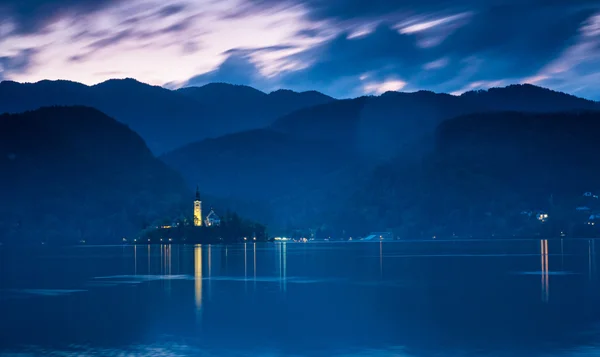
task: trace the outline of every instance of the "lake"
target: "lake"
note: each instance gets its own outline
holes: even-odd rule
[[[594,240],[560,239],[554,240],[378,242],[314,243],[252,243],[228,246],[213,245],[181,246],[104,246],[13,248],[0,246],[0,356],[397,356],[600,356],[600,285]]]

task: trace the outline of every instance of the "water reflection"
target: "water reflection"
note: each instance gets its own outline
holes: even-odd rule
[[[220,274],[222,275],[227,274],[227,260],[228,250],[227,246],[220,248]]]
[[[211,245],[208,245],[208,273],[209,279],[211,276],[212,259],[211,255],[212,247]]]
[[[561,238],[561,270],[564,270],[564,240],[565,239]]]
[[[208,245],[208,293],[208,300],[210,303],[212,296],[212,291],[211,287],[212,283],[211,279],[210,279],[212,275],[212,256],[211,252],[212,250],[212,246],[210,245]]]
[[[542,282],[541,280],[542,292],[542,302],[549,302],[549,280],[548,251],[548,240],[541,240],[541,276]]]
[[[164,272],[160,272],[164,275],[172,275],[171,264],[171,245],[164,245],[161,250],[161,255],[163,255],[164,263],[163,261]],[[172,280],[169,279],[165,280],[166,289],[170,296],[171,290],[171,281]]]
[[[257,269],[256,260],[256,243],[253,243],[253,263],[254,281],[254,287],[256,288]]]
[[[168,272],[169,275],[172,275],[172,247],[173,246],[169,245],[167,247],[166,245],[167,255],[166,253],[167,258],[167,262]]]
[[[244,243],[244,274],[246,280],[247,278],[247,243]]]
[[[287,243],[279,243],[278,249],[280,254],[279,255],[279,263],[280,283],[280,289],[285,292],[287,289]]]
[[[592,280],[595,275],[596,271],[595,247],[595,241],[590,239],[588,242],[588,275],[590,280]]]
[[[383,247],[383,243],[384,242],[380,241],[379,248],[379,256],[380,274],[380,278],[383,278],[383,253],[382,249]]]
[[[201,311],[202,303],[202,246],[197,244],[194,248],[194,265],[195,271],[194,269],[195,285],[195,303],[197,311]]]
[[[430,356],[574,356],[588,340],[598,343],[596,326],[600,325],[599,281],[596,277],[595,240],[560,240],[536,240],[519,242],[449,243],[394,242],[334,244],[254,243],[250,253],[247,244],[226,247],[220,245],[128,247],[127,264],[120,264],[122,247],[67,250],[59,250],[49,259],[44,252],[2,261],[9,269],[0,269],[0,301],[5,288],[22,288],[24,280],[32,290],[17,291],[24,296],[38,296],[40,304],[14,299],[0,303],[0,348],[11,345],[44,344],[48,339],[69,346],[89,343],[90,350],[74,351],[72,355],[145,355],[135,347],[150,343],[153,355],[267,355],[276,348],[297,356],[354,355],[352,351],[365,351],[363,355]],[[535,353],[552,344],[560,344],[564,353],[550,354]],[[383,277],[383,243],[386,248],[386,280],[377,279],[377,264]],[[170,350],[159,350],[154,341],[179,342]],[[98,350],[104,344],[112,346],[135,344],[125,350]],[[553,278],[553,303],[548,303],[550,274]],[[549,243],[553,245],[553,272],[549,270]],[[95,283],[75,291],[84,277]],[[248,277],[248,254],[252,254],[253,277]],[[521,345],[536,351],[524,353],[516,349]],[[302,332],[302,338],[287,329],[291,326]],[[22,259],[31,259],[26,269],[19,263]],[[165,297],[167,284],[172,284],[171,296]],[[387,346],[402,346],[403,350],[386,350]],[[515,272],[525,272],[526,278],[515,277]],[[541,287],[535,287],[538,273],[541,277]],[[274,330],[280,334],[276,339],[268,335]],[[364,259],[359,267],[352,257]],[[233,354],[235,348],[244,349],[245,353]],[[245,294],[242,281],[251,286]],[[540,253],[534,253],[539,241]],[[87,264],[92,258],[99,264]],[[143,267],[148,257],[148,271]],[[293,287],[287,292],[287,281]],[[340,353],[329,353],[328,347]],[[131,270],[131,254],[135,259]],[[59,324],[68,329],[56,329]],[[81,294],[71,299],[78,290]]]

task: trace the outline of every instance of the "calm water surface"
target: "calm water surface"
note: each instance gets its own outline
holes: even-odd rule
[[[0,356],[398,356],[600,356],[600,282],[596,263],[597,243],[593,240],[558,240],[443,242],[383,242],[246,244],[231,246],[112,246],[26,249],[0,248]]]

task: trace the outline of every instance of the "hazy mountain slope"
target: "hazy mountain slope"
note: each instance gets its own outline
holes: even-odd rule
[[[234,132],[257,128],[268,125],[278,117],[303,107],[324,103],[333,99],[323,95],[290,92],[287,96],[268,95],[252,88],[225,84],[211,84],[198,88],[189,88],[173,91],[161,87],[144,84],[132,79],[111,80],[92,86],[66,81],[43,81],[35,83],[19,83],[6,81],[0,83],[0,112],[16,113],[53,105],[82,105],[96,108],[128,125],[142,136],[155,154],[171,150],[191,142]]]
[[[203,192],[232,201],[240,202],[240,213],[253,218],[269,219],[268,223],[281,225],[288,221],[299,221],[298,216],[308,217],[311,210],[321,210],[324,203],[320,200],[324,196],[315,192],[323,190],[341,191],[342,181],[356,173],[356,167],[364,167],[364,163],[357,161],[350,153],[331,146],[326,143],[302,140],[270,130],[255,130],[242,133],[233,134],[192,144],[161,156],[164,161],[184,175],[190,186],[198,184]],[[262,211],[244,212],[243,207],[248,205],[243,203],[254,202],[257,209],[259,205]]]
[[[123,236],[137,233],[144,225],[164,216],[173,214],[182,202],[192,196],[180,175],[152,155],[140,136],[125,126],[95,109],[84,107],[51,107],[21,114],[0,116],[0,200],[0,238],[8,242],[38,242],[43,239],[64,243],[74,243],[82,239],[92,242],[116,242]]]
[[[491,89],[487,91],[470,92],[459,96],[422,91],[413,93],[388,92],[378,97],[365,97],[325,104],[297,111],[276,121],[271,127],[276,130],[301,137],[328,141],[339,146],[351,147],[374,158],[384,159],[392,157],[404,151],[409,154],[414,154],[415,150],[431,149],[432,135],[437,125],[447,119],[466,114],[504,110],[515,110],[529,112],[550,112],[574,110],[589,110],[600,109],[598,103],[531,85],[515,85],[507,87]]]
[[[346,207],[361,207],[360,211],[341,211],[338,217],[340,226],[359,216],[364,220],[353,228],[363,231],[392,228],[399,234],[407,238],[460,235],[505,236],[546,233],[557,237],[562,232],[582,232],[590,213],[579,213],[574,209],[578,206],[600,207],[593,198],[585,202],[582,193],[600,191],[600,172],[595,157],[600,148],[600,112],[540,113],[500,112],[468,115],[445,121],[436,132],[435,152],[419,162],[408,163],[404,159],[390,161],[375,170],[368,184],[359,189]],[[534,217],[522,216],[521,211],[546,211],[552,217],[544,226]]]

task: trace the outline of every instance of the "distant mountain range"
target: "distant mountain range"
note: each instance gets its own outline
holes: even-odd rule
[[[380,96],[367,96],[353,99],[337,100],[313,91],[300,93],[282,90],[267,94],[250,87],[216,83],[172,91],[127,79],[108,81],[94,86],[62,81],[44,81],[33,84],[0,82],[0,112],[19,112],[43,106],[80,104],[97,108],[136,131],[162,160],[181,174],[190,188],[199,185],[202,193],[250,218],[259,219],[273,227],[289,229],[350,220],[383,229],[388,224],[396,224],[395,218],[400,212],[395,204],[378,195],[376,188],[390,188],[384,194],[393,198],[413,183],[400,180],[384,183],[379,182],[381,173],[400,172],[418,182],[440,168],[430,162],[430,156],[439,158],[440,132],[455,117],[487,118],[501,112],[500,117],[515,118],[514,112],[544,118],[548,113],[561,112],[567,118],[577,118],[577,113],[600,110],[600,103],[531,85],[514,85],[482,91],[467,92],[459,96],[422,91],[411,93],[387,92]],[[503,140],[502,148],[511,147],[511,129],[504,127]],[[432,169],[415,177],[408,173],[421,172],[423,159]],[[80,109],[78,116],[83,121],[91,114]],[[462,120],[456,123],[477,127],[479,123]],[[113,132],[105,132],[106,140],[111,140]],[[407,195],[415,205],[418,197]],[[467,154],[458,161],[470,161]],[[482,142],[471,148],[475,153]],[[368,192],[373,192],[373,200],[368,199]],[[87,133],[71,133],[87,137]],[[376,212],[365,207],[377,207]]]
[[[351,148],[357,153],[368,156],[370,160],[377,159],[386,159],[405,152],[410,155],[414,155],[416,150],[432,149],[432,135],[439,124],[445,120],[462,115],[477,113],[509,110],[527,112],[550,112],[600,109],[599,103],[539,87],[525,84],[465,93],[459,96],[422,91],[411,93],[388,92],[378,97],[363,97],[355,99],[339,101],[299,110],[279,119],[271,126],[275,129],[302,138],[329,142],[336,145]]]
[[[598,103],[531,85],[515,85],[507,87],[467,93],[455,96],[424,91],[412,93],[389,92],[377,97],[365,97],[335,101],[298,110],[280,118],[266,129],[225,136],[188,145],[162,156],[163,160],[180,172],[191,185],[198,183],[208,192],[217,196],[255,202],[253,209],[243,213],[251,216],[259,213],[258,207],[270,207],[271,212],[262,212],[261,217],[271,217],[270,223],[285,227],[305,220],[315,224],[324,216],[323,207],[328,206],[330,210],[337,210],[344,200],[340,196],[349,195],[370,175],[373,168],[390,160],[419,161],[425,154],[434,150],[436,128],[446,120],[463,115],[509,110],[535,113],[581,111],[600,109]]]
[[[109,80],[93,86],[67,81],[43,81],[35,83],[20,83],[5,81],[0,83],[0,113],[17,113],[42,107],[57,105],[80,105],[93,107],[129,126],[143,137],[150,148],[156,153],[163,153],[191,142],[235,132],[262,127],[270,124],[277,118],[298,109],[328,102],[334,99],[316,92],[308,92],[278,91],[268,94],[249,87],[224,84],[210,84],[203,87],[193,87],[172,91],[161,87],[144,84],[132,79]]]

